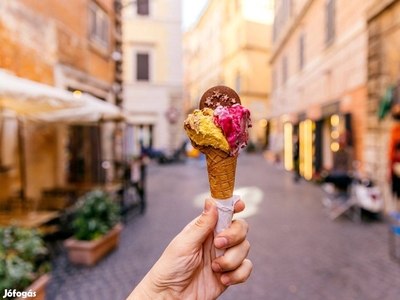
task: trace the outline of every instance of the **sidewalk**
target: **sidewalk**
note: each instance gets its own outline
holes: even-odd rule
[[[248,238],[252,246],[249,256],[254,266],[253,272],[246,284],[230,287],[220,299],[224,300],[261,299],[274,299],[278,300],[295,299],[313,300],[322,299],[373,299],[398,300],[400,293],[400,265],[389,259],[388,250],[388,229],[386,224],[380,222],[355,224],[343,217],[331,222],[324,213],[321,201],[323,194],[320,188],[303,180],[296,184],[292,179],[292,174],[276,168],[259,155],[243,155],[238,160],[236,187],[240,188],[249,213],[246,219],[250,226]],[[202,212],[197,195],[208,191],[206,169],[192,163],[177,165],[150,165],[148,169],[148,208],[146,215],[133,218],[127,224],[122,234],[120,247],[94,267],[78,267],[68,264],[64,253],[56,260],[52,274],[53,278],[48,288],[48,300],[74,299],[123,300],[152,266],[172,238],[192,219]],[[179,212],[173,209],[179,206]]]

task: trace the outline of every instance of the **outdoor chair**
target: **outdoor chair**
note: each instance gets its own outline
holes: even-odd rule
[[[321,200],[324,206],[329,219],[334,220],[343,215],[346,216],[354,222],[361,222],[361,210],[353,193],[352,188],[349,192],[344,192],[340,190],[335,189],[334,185],[330,183],[324,183],[321,188],[326,192],[326,196]]]
[[[391,212],[389,215],[390,219],[389,220],[389,254],[391,258],[399,262],[400,262],[400,213],[396,212]]]

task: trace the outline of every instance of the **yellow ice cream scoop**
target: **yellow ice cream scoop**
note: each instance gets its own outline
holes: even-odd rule
[[[184,122],[184,127],[188,136],[196,145],[201,146],[210,146],[216,149],[219,149],[229,154],[230,148],[228,142],[223,133],[221,129],[214,124],[213,119],[213,110],[210,108],[205,108],[202,110],[196,110],[191,114],[189,114],[187,118]]]

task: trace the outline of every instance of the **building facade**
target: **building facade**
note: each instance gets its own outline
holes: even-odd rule
[[[392,110],[400,104],[399,100],[400,74],[400,54],[399,50],[400,44],[400,1],[385,1],[376,1],[370,8],[367,15],[368,27],[368,92],[367,115],[367,130],[365,140],[365,156],[366,168],[384,192],[386,203],[389,210],[394,208],[392,199],[390,183],[391,183],[390,176],[391,147],[400,141],[398,136],[393,135],[394,131],[400,128],[399,114]],[[390,89],[394,89],[393,98],[391,99],[392,112],[388,109],[384,109],[385,102],[383,99],[385,95]]]
[[[254,127],[250,130],[250,140],[263,147],[266,141],[265,132],[265,119],[269,111],[270,76],[269,63],[271,47],[271,37],[273,17],[273,2],[253,0],[249,1],[219,1],[211,0],[196,25],[188,30],[184,35],[185,86],[187,96],[186,109],[190,110],[197,107],[201,95],[209,88],[216,85],[226,85],[237,91],[244,106],[250,109]]]
[[[122,79],[115,62],[121,49],[116,48],[117,40],[120,36],[115,8],[115,0],[75,0],[67,2],[60,0],[31,1],[21,0],[5,0],[0,2],[0,68],[14,75],[76,93],[77,97],[84,92],[108,102],[115,103],[119,96],[114,92],[119,82],[116,78]],[[43,189],[75,182],[102,182],[106,175],[100,166],[103,160],[113,160],[112,144],[102,142],[106,136],[112,135],[112,128],[101,129],[97,126],[69,126],[62,124],[31,123],[24,126],[23,138],[26,146],[23,153],[26,165],[26,198],[39,199]],[[6,198],[16,194],[21,189],[19,168],[20,164],[18,142],[16,138],[16,120],[7,120],[2,118],[1,164],[7,167],[5,172],[0,172],[1,198]]]
[[[179,0],[168,1],[164,0],[142,0],[129,3],[123,9],[123,47],[124,69],[124,108],[127,114],[129,124],[128,133],[128,152],[133,155],[140,155],[141,147],[152,148],[169,152],[175,150],[181,145],[183,137],[182,122],[183,81],[181,39],[181,4]]]
[[[292,134],[297,134],[300,139],[300,172],[306,179],[310,179],[317,173],[333,167],[333,153],[339,149],[339,141],[344,135],[349,146],[353,148],[354,159],[360,162],[359,171],[366,171],[365,154],[365,142],[367,103],[367,80],[368,34],[366,15],[372,1],[353,0],[349,2],[334,0],[276,0],[273,38],[272,71],[272,90],[270,122],[271,137],[281,136],[281,143],[277,148],[282,149],[286,168],[291,169]]]

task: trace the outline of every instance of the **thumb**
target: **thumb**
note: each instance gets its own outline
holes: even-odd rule
[[[209,234],[213,231],[217,222],[218,216],[217,208],[215,202],[209,198],[205,200],[204,210],[202,214],[191,222],[188,225],[183,232],[186,241],[191,244],[199,245],[203,243],[206,239]]]

